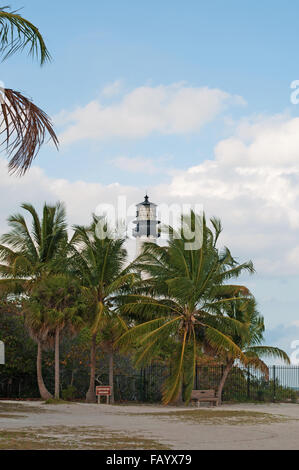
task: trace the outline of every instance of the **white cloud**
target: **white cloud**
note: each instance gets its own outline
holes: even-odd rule
[[[244,100],[240,97],[231,95],[219,89],[211,89],[207,87],[189,87],[182,83],[167,85],[160,85],[155,87],[147,86],[139,87],[126,94],[117,102],[105,105],[99,100],[95,100],[82,107],[79,107],[73,111],[63,111],[55,117],[56,124],[64,127],[60,137],[61,143],[68,144],[84,139],[102,140],[114,137],[131,138],[143,138],[154,133],[167,134],[184,134],[198,132],[204,125],[212,120],[229,104],[244,104]],[[103,90],[105,94],[113,92],[118,87],[117,83]]]
[[[138,189],[130,186],[121,185],[117,183],[107,185],[103,185],[99,183],[88,183],[80,180],[72,182],[65,179],[49,178],[40,167],[33,166],[27,174],[21,178],[14,176],[9,176],[7,170],[7,164],[5,160],[0,157],[0,232],[7,230],[6,220],[9,215],[20,210],[20,206],[22,202],[30,202],[40,209],[45,202],[50,203],[54,203],[59,200],[66,204],[68,219],[70,225],[77,224],[86,224],[90,222],[91,215],[100,203],[109,203],[116,204],[118,195],[126,195],[128,199],[128,204],[132,204],[143,196]]]
[[[284,116],[243,121],[233,136],[218,143],[215,148],[215,156],[213,160],[207,160],[186,170],[173,170],[169,178],[169,184],[158,185],[149,189],[151,199],[158,203],[195,203],[202,204],[208,216],[214,215],[221,218],[224,226],[222,240],[240,260],[252,259],[260,274],[280,276],[299,274],[299,140],[299,120]],[[10,212],[15,212],[21,201],[31,201],[35,204],[61,199],[66,202],[70,223],[87,223],[91,214],[100,202],[115,203],[118,195],[127,195],[129,205],[138,202],[144,196],[138,187],[117,184],[105,185],[80,181],[72,182],[67,180],[48,178],[42,170],[34,166],[23,179],[8,177],[5,163],[0,159],[0,206],[1,228],[5,225],[4,220]],[[155,173],[157,165],[150,159],[122,157],[115,158],[114,164],[129,171],[139,171],[146,168],[147,173]]]
[[[276,117],[243,121],[235,135],[218,143],[215,148],[215,158],[183,171],[175,171],[168,187],[161,187],[159,193],[168,195],[173,200],[187,200],[202,204],[207,214],[221,217],[225,228],[222,239],[233,251],[234,255],[253,259],[259,273],[279,276],[299,273],[299,250],[298,246],[299,230],[299,119],[285,116],[274,116]]]
[[[260,118],[255,122],[244,120],[238,128],[237,135],[221,142],[216,146],[215,153],[216,159],[226,164],[232,164],[240,166],[277,167],[289,167],[293,165],[297,166],[299,154],[299,136],[298,132],[299,126],[299,118],[288,118],[285,116],[281,115],[265,119]]]
[[[140,157],[130,157],[120,156],[111,160],[112,164],[123,171],[133,173],[154,174],[164,172],[166,173],[170,171],[166,164],[172,157],[161,157],[155,160],[150,158]]]
[[[123,85],[121,80],[117,80],[113,82],[106,85],[101,92],[101,95],[107,97],[107,98],[118,95],[121,92],[122,86]]]

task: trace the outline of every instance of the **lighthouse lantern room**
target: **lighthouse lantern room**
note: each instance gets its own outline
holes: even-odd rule
[[[160,235],[157,230],[157,225],[161,223],[157,219],[157,205],[149,201],[148,195],[146,195],[143,202],[136,205],[137,210],[135,223],[136,227],[133,231],[133,235],[136,239],[136,251],[137,257],[140,253],[142,248],[142,244],[146,241],[156,242],[156,240]]]

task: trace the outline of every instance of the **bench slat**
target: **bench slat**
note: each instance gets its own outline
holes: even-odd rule
[[[215,390],[211,389],[213,390],[192,390],[191,397],[192,398],[200,399],[207,398],[216,398],[215,395]]]
[[[215,390],[211,389],[212,390],[192,390],[191,396],[191,400],[196,400],[198,404],[198,407],[200,402],[208,402],[213,403],[215,407],[216,406],[218,405],[218,398],[216,393]]]

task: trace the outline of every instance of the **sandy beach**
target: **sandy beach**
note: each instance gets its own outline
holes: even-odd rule
[[[79,403],[48,405],[41,402],[24,402],[0,401],[0,449],[44,449],[174,449],[181,450],[196,449],[200,450],[223,449],[299,449],[299,404],[260,404],[224,405],[219,408],[186,408],[138,405],[102,405]]]

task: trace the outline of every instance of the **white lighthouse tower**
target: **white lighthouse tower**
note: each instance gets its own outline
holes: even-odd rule
[[[136,239],[136,256],[139,256],[141,252],[143,243],[146,241],[155,242],[160,235],[157,230],[157,225],[161,223],[157,219],[157,205],[149,201],[149,197],[146,195],[143,202],[136,205],[137,210],[135,223],[136,227],[133,231],[133,235]]]

